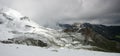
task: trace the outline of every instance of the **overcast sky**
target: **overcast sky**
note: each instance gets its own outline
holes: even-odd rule
[[[46,24],[51,25],[57,23],[55,22],[63,23],[67,23],[82,22],[80,23],[86,22],[100,24],[116,25],[120,25],[120,0],[0,0],[0,7],[6,6],[7,7],[12,8],[20,12],[20,13],[29,17],[33,20],[41,25],[48,25]]]

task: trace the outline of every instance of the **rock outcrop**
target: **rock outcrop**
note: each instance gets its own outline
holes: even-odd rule
[[[104,51],[119,52],[120,52],[120,38],[116,37],[118,38],[115,37],[120,34],[120,26],[108,26],[102,25],[92,24],[86,23],[80,24],[81,23],[76,23],[70,26],[73,28],[67,28],[62,31],[67,33],[70,32],[74,33],[75,32],[81,33],[84,37],[84,41],[83,45],[88,45],[89,44],[93,46],[97,46],[99,48]]]

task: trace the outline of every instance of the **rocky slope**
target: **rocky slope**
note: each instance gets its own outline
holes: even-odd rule
[[[84,38],[84,43],[82,44],[86,45],[90,44],[90,45],[99,47],[101,50],[106,51],[120,52],[120,37],[119,39],[120,31],[120,26],[108,26],[95,24],[83,23],[84,24],[76,23],[74,24],[68,26],[70,27],[67,26],[66,28],[66,23],[64,26],[64,24],[60,24],[60,26],[64,27],[65,29],[62,31],[67,33],[71,32],[72,33],[78,32],[76,33],[80,33],[84,36],[85,40]]]

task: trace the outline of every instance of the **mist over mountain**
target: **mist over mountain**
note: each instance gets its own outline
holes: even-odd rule
[[[40,1],[36,0],[24,0],[24,3],[23,0],[0,0],[0,5],[1,7],[4,6],[12,8],[20,12],[24,15],[28,16],[29,17],[40,25],[45,26],[47,25],[52,26],[56,26],[54,25],[58,22],[63,23],[72,23],[77,22],[86,23],[84,22],[91,23],[99,24],[112,25],[119,25],[120,19],[119,20],[120,16],[120,5],[119,7],[120,0],[38,0]]]
[[[34,46],[47,47],[55,47],[59,48],[64,47],[62,48],[79,49],[87,49],[103,51],[112,52],[120,52],[119,46],[120,44],[120,37],[119,39],[120,33],[120,29],[119,31],[120,26],[108,26],[96,24],[84,23],[65,24],[57,24],[57,27],[59,27],[55,29],[51,29],[49,28],[43,27],[34,22],[30,19],[27,17],[20,14],[20,13],[13,9],[9,8],[3,8],[1,9],[0,10],[0,36],[1,34],[0,41],[1,43],[10,44],[21,44]]]
[[[120,0],[0,0],[0,56],[120,56],[120,8],[119,3],[120,5]]]

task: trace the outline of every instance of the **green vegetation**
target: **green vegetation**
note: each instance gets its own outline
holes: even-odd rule
[[[119,38],[120,38],[120,35],[117,35],[114,37]]]

